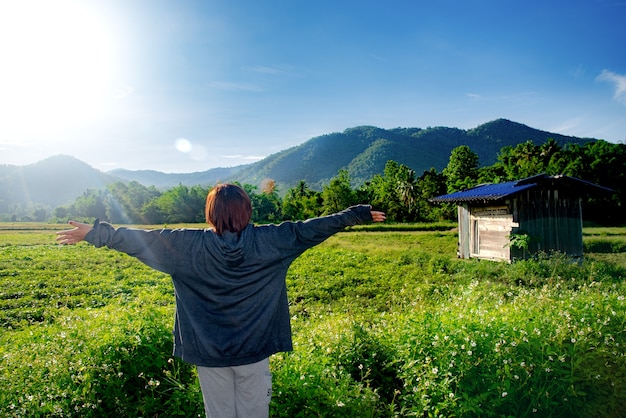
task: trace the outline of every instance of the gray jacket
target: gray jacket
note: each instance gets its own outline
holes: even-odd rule
[[[370,205],[358,205],[332,215],[296,222],[284,222],[278,225],[247,226],[239,235],[228,232],[220,236],[211,229],[177,229],[143,230],[120,227],[116,229],[108,223],[96,221],[94,228],[84,239],[97,247],[105,246],[131,255],[149,266],[171,275],[176,295],[176,315],[174,329],[174,354],[189,363],[207,367],[219,367],[249,364],[262,360],[277,352],[292,350],[290,319],[285,278],[290,264],[307,249],[315,246],[346,227],[371,221]]]

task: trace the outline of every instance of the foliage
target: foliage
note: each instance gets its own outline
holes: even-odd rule
[[[350,185],[350,178],[347,170],[340,170],[337,176],[332,179],[327,186],[322,189],[323,214],[330,214],[338,212],[356,203],[355,194]]]
[[[267,178],[259,194],[257,187],[249,184],[243,185],[253,201],[253,222],[275,222],[307,218],[337,212],[355,203],[371,203],[375,209],[385,211],[389,221],[403,222],[456,220],[456,208],[453,204],[434,205],[428,200],[433,197],[488,182],[496,183],[544,173],[575,176],[612,189],[612,193],[585,196],[583,204],[585,220],[602,224],[622,224],[625,215],[626,153],[625,144],[611,144],[604,141],[589,142],[583,146],[573,145],[562,147],[553,139],[548,139],[544,144],[536,145],[531,141],[502,148],[496,163],[492,166],[478,167],[478,155],[465,145],[453,149],[447,167],[439,174],[433,167],[418,177],[412,168],[392,160],[387,161],[382,174],[377,175],[357,189],[353,188],[349,171],[343,169],[324,186],[322,192],[314,191],[304,179],[280,197],[276,181]],[[204,219],[204,200],[209,189],[198,186],[191,187],[180,185],[161,193],[153,187],[147,188],[134,181],[127,185],[120,183],[110,184],[105,191],[92,189],[86,191],[73,204],[56,208],[54,212],[56,221],[66,221],[70,218],[88,220],[98,218],[117,223],[153,224],[199,222]],[[32,212],[33,219],[41,219],[46,216],[46,211],[40,207]]]
[[[145,218],[142,210],[147,203],[154,199],[158,198],[162,195],[154,186],[146,187],[135,181],[132,181],[127,184],[120,182],[113,183],[106,186],[109,193],[108,211],[107,216],[110,221],[116,223],[137,223],[141,222],[154,223],[154,219]]]
[[[469,146],[463,145],[452,150],[448,165],[443,169],[443,174],[446,178],[447,188],[448,193],[451,193],[476,186],[477,170],[479,166],[479,156],[471,150]]]
[[[310,189],[306,182],[302,180],[298,184],[298,185],[288,191],[283,200],[282,205],[282,215],[285,220],[299,220],[306,219],[318,216],[322,214],[322,204],[323,200],[320,192],[317,192]]]
[[[375,176],[366,189],[371,197],[371,203],[378,208],[386,213],[389,218],[398,221],[409,222],[418,220],[418,201],[420,196],[415,177],[415,172],[406,166],[393,161],[388,161],[386,165],[382,176]]]
[[[558,254],[507,264],[454,258],[458,238],[453,231],[427,229],[427,225],[389,225],[387,231],[363,226],[335,236],[299,257],[292,266],[287,277],[295,351],[272,356],[273,392],[270,414],[277,417],[495,416],[614,417],[626,408],[626,233],[623,228],[585,228],[584,239],[588,254],[580,265]],[[202,399],[194,368],[170,357],[174,294],[169,278],[122,254],[81,244],[69,247],[51,245],[51,230],[7,230],[10,244],[0,246],[0,299],[3,317],[0,332],[0,408],[6,416],[203,416]]]
[[[455,213],[449,207],[433,206],[427,200],[436,194],[427,195],[421,190],[431,190],[430,184],[422,184],[423,174],[435,172],[446,185],[459,189],[483,183],[495,183],[541,173],[571,175],[615,190],[611,197],[591,197],[585,199],[585,219],[608,224],[623,224],[626,176],[626,146],[593,139],[568,137],[537,130],[501,118],[469,130],[440,127],[382,129],[370,126],[362,126],[312,139],[301,145],[272,155],[254,164],[226,169],[212,169],[200,173],[170,174],[148,171],[127,172],[115,169],[110,175],[102,173],[71,157],[56,156],[26,167],[0,166],[0,221],[66,221],[70,218],[101,218],[117,223],[163,223],[170,218],[180,218],[182,214],[170,214],[179,207],[167,198],[157,202],[161,193],[180,186],[208,188],[219,180],[260,186],[259,196],[263,195],[262,179],[272,178],[281,189],[278,201],[260,198],[262,205],[273,204],[272,208],[264,206],[262,218],[294,219],[293,205],[282,208],[281,204],[288,191],[303,180],[314,192],[320,192],[340,170],[347,170],[351,185],[358,196],[376,176],[382,176],[386,163],[391,160],[412,170],[416,178],[415,185],[418,197],[409,217],[404,212],[397,220],[435,220],[454,217]],[[457,179],[454,170],[444,173],[458,149],[468,149],[477,156],[482,165],[471,175]],[[185,221],[193,221],[200,211],[193,211]],[[175,198],[193,199],[193,191],[189,195],[181,194]],[[141,186],[137,182],[156,185],[159,189]],[[119,178],[126,178],[129,182],[118,182]],[[427,175],[429,182],[435,177]],[[435,192],[443,195],[447,190]],[[319,201],[318,208],[325,202]],[[190,206],[188,201],[182,207]]]

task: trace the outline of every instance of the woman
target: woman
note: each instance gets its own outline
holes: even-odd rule
[[[145,230],[114,227],[107,223],[96,221],[93,227],[87,224],[71,221],[72,229],[58,232],[57,241],[62,244],[75,244],[84,240],[99,248],[103,246],[132,255],[149,266],[171,275],[175,289],[176,311],[174,330],[174,355],[197,366],[207,417],[268,417],[271,394],[271,375],[269,369],[269,356],[275,353],[292,350],[290,320],[285,279],[290,264],[307,249],[313,247],[346,227],[370,221],[381,222],[385,220],[385,213],[371,210],[369,205],[358,205],[332,215],[296,222],[257,226],[251,224],[252,207],[250,199],[243,189],[233,184],[220,184],[208,193],[206,204],[206,220],[210,229],[175,229]]]

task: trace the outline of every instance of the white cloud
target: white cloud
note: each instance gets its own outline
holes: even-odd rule
[[[238,154],[234,155],[225,155],[221,158],[230,159],[251,160],[260,160],[264,158],[265,158],[265,156],[255,155],[245,155]]]
[[[256,65],[255,66],[247,67],[250,71],[258,73],[267,74],[280,74],[285,72],[286,70],[283,68],[274,66],[274,67],[270,66]]]
[[[596,80],[601,81],[605,81],[613,84],[615,90],[613,98],[615,100],[626,104],[626,75],[621,75],[605,69],[597,76]]]
[[[247,83],[225,82],[216,81],[210,83],[209,86],[213,88],[218,90],[233,91],[244,91],[257,92],[261,92],[264,90],[260,87],[252,84]]]

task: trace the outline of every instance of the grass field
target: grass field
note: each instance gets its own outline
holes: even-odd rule
[[[271,361],[274,385],[271,412],[276,417],[494,416],[619,417],[626,408],[626,228],[585,228],[585,261],[579,266],[559,254],[511,264],[456,259],[456,233],[447,225],[433,229],[390,225],[385,228],[358,228],[337,235],[300,257],[291,268],[287,280],[291,306],[295,351],[274,356]],[[202,400],[193,368],[171,357],[171,331],[174,297],[169,277],[146,267],[126,255],[84,244],[64,248],[54,244],[54,232],[64,225],[0,224],[0,410],[7,416],[101,417],[116,415],[122,417],[202,416]]]

